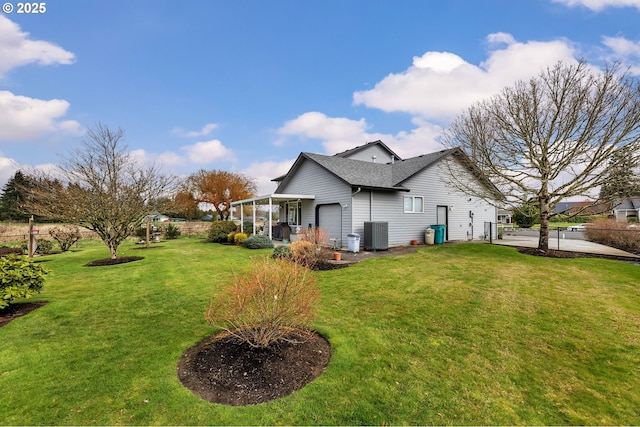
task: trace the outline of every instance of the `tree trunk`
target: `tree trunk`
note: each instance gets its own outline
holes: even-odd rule
[[[549,198],[547,197],[540,197],[540,227],[538,249],[544,252],[548,252],[549,246],[549,217],[550,213]]]
[[[117,258],[116,254],[117,246],[116,246],[111,242],[109,242],[109,250],[110,248],[111,259],[115,260]]]

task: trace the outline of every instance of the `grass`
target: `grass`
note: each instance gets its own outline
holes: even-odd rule
[[[145,250],[126,243],[119,255],[144,255],[143,261],[109,267],[85,268],[86,263],[109,255],[103,243],[83,240],[74,252],[39,258],[52,271],[39,298],[50,304],[0,329],[0,418],[2,424],[19,425],[359,425],[390,424],[523,425],[604,425],[637,424],[640,416],[640,266],[615,261],[591,259],[551,259],[521,255],[512,248],[479,244],[426,246],[413,255],[371,259],[345,269],[317,273],[323,298],[316,328],[329,338],[334,350],[329,367],[319,378],[292,396],[252,407],[230,407],[208,403],[182,387],[175,368],[183,351],[213,332],[202,319],[209,300],[232,276],[232,268],[251,263],[251,258],[271,251],[250,251],[240,247],[200,243],[195,239],[179,239]]]

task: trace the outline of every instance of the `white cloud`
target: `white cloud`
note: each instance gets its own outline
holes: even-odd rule
[[[5,17],[0,15],[0,79],[10,70],[14,68],[32,63],[38,63],[43,65],[62,64],[70,64],[74,62],[75,58],[74,54],[50,42],[34,40],[29,40],[29,33],[23,32],[17,24]]]
[[[570,7],[583,6],[592,10],[598,12],[608,7],[634,7],[640,10],[640,0],[553,0],[554,2],[563,4]]]
[[[187,131],[181,128],[176,128],[171,132],[175,135],[182,137],[192,138],[206,136],[210,134],[213,130],[217,129],[219,125],[216,123],[209,123],[202,126],[201,130],[195,131]]]
[[[281,137],[276,143],[276,145],[283,145],[286,136],[296,136],[303,139],[310,138],[324,140],[323,144],[327,153],[334,153],[345,150],[361,143],[367,142],[367,138],[372,138],[366,131],[367,125],[364,119],[357,120],[353,120],[346,118],[331,118],[320,112],[307,112],[292,120],[286,122],[277,132]]]
[[[574,47],[564,39],[547,42],[532,41],[524,43],[517,42],[509,33],[496,33],[488,35],[487,42],[496,50],[491,50],[488,59],[478,66],[469,63],[453,53],[445,52],[427,52],[419,57],[414,57],[412,65],[404,72],[390,74],[377,83],[372,90],[354,92],[353,99],[354,105],[363,105],[389,112],[399,111],[437,121],[448,121],[474,102],[491,96],[504,87],[520,79],[527,79],[536,74],[543,68],[554,64],[560,60],[574,60]]]
[[[186,136],[189,137],[197,137],[209,135],[212,131],[218,127],[218,124],[214,123],[210,123],[203,126],[203,128],[199,131],[194,131],[188,132]]]
[[[257,162],[252,163],[240,172],[249,177],[254,178],[257,186],[257,191],[258,195],[264,195],[273,193],[276,188],[276,183],[270,180],[285,174],[291,167],[296,159],[290,159],[277,162],[273,161]]]
[[[218,160],[233,160],[233,154],[232,150],[226,147],[218,140],[214,139],[209,141],[197,142],[195,144],[182,147],[182,149],[186,151],[188,157],[191,162],[199,164],[205,164],[214,162]]]
[[[404,158],[432,152],[444,149],[437,139],[442,133],[444,125],[474,102],[490,97],[517,80],[527,79],[539,73],[542,68],[555,65],[559,61],[574,61],[575,48],[566,40],[558,40],[546,42],[530,41],[525,43],[517,42],[512,35],[505,33],[495,33],[487,36],[487,42],[490,48],[488,58],[478,66],[469,63],[459,56],[448,52],[426,52],[422,56],[413,58],[412,66],[402,73],[391,74],[382,79],[373,89],[354,93],[354,104],[359,104],[389,112],[396,111],[410,113],[413,117],[414,129],[391,134],[370,132],[371,126],[363,119],[355,120],[343,117],[329,117],[319,112],[307,112],[287,122],[277,131],[279,138],[275,145],[282,145],[290,138],[321,140],[326,154],[334,154],[364,143],[380,139]]]
[[[608,60],[615,61],[620,61],[630,68],[629,71],[636,75],[640,75],[640,42],[635,42],[622,37],[606,37],[605,35],[602,39],[605,46],[611,50],[611,54],[606,55]]]
[[[147,152],[146,150],[142,149],[130,150],[130,154],[137,163],[141,165],[150,165],[154,164],[160,167],[179,166],[184,166],[187,162],[185,157],[171,151],[167,151],[159,154]]]
[[[0,140],[21,141],[32,139],[49,132],[61,131],[73,135],[80,135],[84,132],[79,123],[73,120],[61,121],[57,120],[66,114],[69,105],[67,101],[58,99],[48,100],[42,100],[16,95],[8,91],[0,91]]]
[[[4,157],[0,153],[0,189],[4,186],[7,181],[11,178],[20,167],[14,160],[10,158]]]
[[[27,174],[33,174],[37,172],[41,172],[46,175],[56,176],[59,170],[58,164],[52,163],[46,163],[35,165],[20,164],[13,159],[3,156],[0,152],[0,189],[2,189],[7,182],[14,176],[15,172],[19,170]]]
[[[377,140],[381,140],[402,157],[409,157],[439,150],[443,147],[436,141],[436,137],[442,133],[442,127],[422,119],[416,118],[412,121],[417,127],[409,132],[402,131],[395,135],[379,133],[370,133],[365,130],[369,127],[364,119],[356,120],[345,118],[332,118],[318,112],[309,112],[301,115],[295,119],[288,121],[277,132],[282,138],[287,137],[311,138],[320,140],[327,154],[332,155],[365,143]]]

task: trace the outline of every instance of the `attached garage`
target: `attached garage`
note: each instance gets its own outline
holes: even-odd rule
[[[333,204],[319,205],[317,207],[317,226],[318,226],[324,229],[328,232],[330,238],[337,239],[338,248],[342,246],[342,206],[338,203]]]

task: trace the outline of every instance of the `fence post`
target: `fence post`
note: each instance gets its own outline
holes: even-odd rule
[[[558,252],[560,249],[560,227],[557,227],[557,242]]]
[[[34,250],[33,245],[33,228],[34,218],[32,215],[29,220],[28,233],[27,246],[28,256],[31,260],[33,257]]]
[[[489,222],[490,227],[489,228],[489,239],[491,245],[492,243],[492,239],[493,223],[491,222]]]

